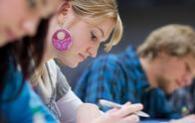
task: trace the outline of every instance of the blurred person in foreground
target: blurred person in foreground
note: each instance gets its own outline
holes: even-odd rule
[[[0,122],[2,123],[6,122],[7,123],[17,122],[28,123],[34,122],[32,123],[40,122],[38,123],[51,122],[57,122],[55,118],[48,110],[43,104],[37,95],[35,94],[27,80],[35,68],[40,64],[42,57],[44,48],[44,44],[43,39],[46,37],[48,21],[47,17],[54,13],[61,1],[62,0],[1,0],[0,3],[0,60]]]

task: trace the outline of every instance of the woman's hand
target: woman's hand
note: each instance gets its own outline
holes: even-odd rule
[[[81,103],[81,107],[80,105],[77,111],[77,123],[92,123],[93,120],[96,119],[102,115],[102,113],[97,106],[98,105],[87,103],[83,103],[82,105]]]
[[[139,122],[139,117],[135,114],[134,113],[143,109],[143,106],[140,104],[136,104],[126,103],[122,108],[118,109],[114,108],[105,113],[100,112],[98,108],[92,104],[89,104],[79,108],[78,111],[77,120],[79,121],[76,123],[135,123]]]

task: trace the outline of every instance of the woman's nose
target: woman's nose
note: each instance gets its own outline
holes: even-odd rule
[[[88,48],[87,51],[92,58],[93,56],[93,58],[97,56],[97,52],[98,48],[90,47],[92,48]]]

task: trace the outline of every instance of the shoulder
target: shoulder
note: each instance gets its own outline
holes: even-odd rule
[[[98,61],[105,62],[109,62],[110,63],[115,62],[119,60],[117,55],[115,54],[110,54],[108,55],[102,55],[98,57],[95,61],[98,62]]]
[[[117,55],[110,54],[108,55],[103,55],[94,60],[94,61],[91,66],[92,69],[104,67],[108,66],[106,67],[111,67],[115,66],[116,67],[119,63],[120,65],[120,61],[121,61],[118,57]]]
[[[46,63],[49,68],[52,69],[57,69],[58,66],[54,60],[54,59],[47,61],[47,63]]]
[[[57,78],[57,74],[60,69],[59,68],[59,67],[56,63],[54,59],[50,60],[45,64],[47,68],[48,73],[49,73],[52,78],[52,79],[56,80]]]

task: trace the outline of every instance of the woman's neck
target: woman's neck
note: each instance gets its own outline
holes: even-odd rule
[[[43,58],[43,64],[44,64],[51,59],[53,59],[55,57],[55,53],[52,47],[52,46],[48,40],[47,43],[47,44],[45,48],[45,52]]]

